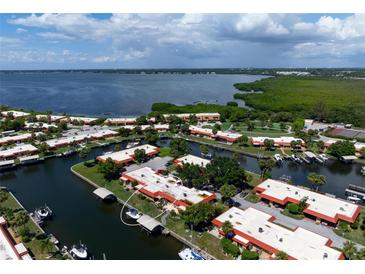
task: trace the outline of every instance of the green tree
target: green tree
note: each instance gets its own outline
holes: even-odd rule
[[[0,188],[0,203],[1,203],[5,202],[8,198],[9,194],[4,190],[1,190]]]
[[[223,232],[225,236],[226,236],[233,231],[233,226],[231,222],[227,220],[227,221],[224,222],[221,228],[221,229]]]
[[[139,125],[144,125],[148,123],[147,121],[147,117],[143,115],[143,116],[138,117],[136,120],[136,124]]]
[[[343,245],[342,250],[346,258],[350,260],[355,260],[357,259],[357,255],[358,251],[355,244],[354,243],[350,241],[346,241]]]
[[[118,129],[118,132],[121,137],[127,137],[131,134],[131,130],[127,128],[122,127]]]
[[[242,136],[238,138],[237,143],[241,146],[248,146],[249,140],[249,139],[246,135],[242,135]]]
[[[326,177],[323,175],[318,174],[314,173],[310,173],[307,177],[307,180],[310,181],[313,186],[315,186],[316,190],[317,191],[318,191],[320,187],[324,185],[326,182]]]
[[[14,222],[13,220],[13,222],[15,226],[19,227],[26,224],[27,223],[29,219],[29,215],[24,211],[20,211],[15,214]]]
[[[118,179],[120,175],[119,172],[120,174],[121,165],[114,162],[111,158],[107,158],[106,161],[100,161],[98,165],[98,168],[99,172],[103,174],[105,179],[109,181],[114,179]]]
[[[79,157],[82,158],[86,158],[89,154],[91,151],[92,150],[88,147],[84,147],[79,153]]]
[[[365,147],[362,147],[360,150],[360,157],[363,159],[365,159]]]
[[[240,251],[238,246],[232,243],[232,241],[226,238],[223,238],[221,241],[221,243],[223,250],[225,253],[230,255],[234,257],[237,257],[239,255]]]
[[[146,153],[144,149],[135,149],[134,152],[134,158],[137,163],[141,163],[145,161],[147,158],[147,157]]]
[[[265,159],[263,160],[259,160],[259,165],[260,169],[262,172],[262,177],[265,173],[269,172],[270,173],[272,169],[275,165],[275,161],[272,159]]]
[[[171,154],[174,158],[178,158],[179,157],[187,154],[190,152],[190,148],[188,143],[186,140],[179,138],[175,139],[174,139],[170,142]]]
[[[188,188],[194,187],[198,189],[202,188],[202,187],[208,183],[208,178],[206,173],[206,169],[201,166],[202,165],[187,164],[183,164],[183,165],[177,168],[176,170],[178,173],[179,178],[181,179],[184,185],[190,187]]]
[[[304,127],[304,119],[300,118],[296,119],[292,124],[292,130],[296,133],[300,132]]]
[[[152,128],[149,128],[144,131],[144,135],[145,141],[147,141],[149,143],[154,144],[159,140],[159,136],[156,130]]]
[[[222,200],[225,201],[229,200],[231,198],[237,194],[237,190],[235,186],[233,185],[228,185],[227,183],[223,185],[222,185],[219,190],[222,196]]]
[[[298,205],[293,203],[289,203],[286,207],[288,209],[289,213],[296,215],[299,214],[299,207]]]
[[[274,141],[271,139],[266,138],[265,140],[264,138],[264,145],[267,150],[272,150],[272,149],[274,146]]]
[[[200,203],[189,206],[185,211],[181,212],[181,216],[187,226],[191,227],[191,226],[196,230],[201,231],[206,228],[210,226],[211,226],[211,222],[214,217],[218,215],[222,212],[222,209],[209,203]]]
[[[329,147],[329,150],[332,155],[336,157],[339,157],[349,155],[354,155],[355,153],[355,148],[354,144],[348,141],[337,141]]]
[[[255,124],[253,122],[249,121],[247,121],[246,125],[247,123],[247,131],[253,131],[255,128]]]
[[[211,184],[218,188],[225,184],[233,185],[239,189],[244,188],[247,180],[247,175],[244,169],[242,168],[237,160],[219,156],[214,158],[206,167],[208,177]]]
[[[116,144],[114,147],[113,151],[116,152],[121,150],[121,145],[120,144]]]
[[[258,260],[259,258],[259,254],[257,252],[248,250],[246,249],[244,249],[241,255],[241,259],[244,260]]]
[[[287,260],[289,259],[288,254],[283,251],[278,251],[275,255],[275,259],[278,260]]]
[[[317,147],[320,152],[324,152],[323,151],[325,147],[325,145],[323,141],[321,140],[320,139],[317,143]]]

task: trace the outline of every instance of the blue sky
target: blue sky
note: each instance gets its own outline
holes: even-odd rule
[[[365,63],[365,14],[0,14],[0,69],[58,69],[81,68],[192,68],[217,67],[363,67]]]

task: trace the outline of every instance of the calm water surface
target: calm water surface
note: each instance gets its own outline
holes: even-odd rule
[[[181,105],[190,104],[195,102],[224,103],[233,100],[233,95],[236,91],[232,84],[239,82],[251,82],[265,77],[264,76],[248,75],[173,75],[166,74],[154,75],[100,73],[83,73],[77,72],[71,73],[60,72],[56,73],[0,73],[0,104],[41,111],[51,110],[56,113],[62,113],[88,115],[102,115],[106,113],[113,116],[124,115],[138,115],[150,112],[152,103],[163,101]],[[240,104],[244,104],[242,100],[238,100]]]

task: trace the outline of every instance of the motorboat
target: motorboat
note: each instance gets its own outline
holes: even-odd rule
[[[52,210],[46,205],[43,207],[37,208],[34,212],[34,214],[38,219],[42,221],[51,218],[53,214]]]
[[[201,153],[201,156],[207,159],[211,159],[212,158],[212,154],[208,153],[207,154],[203,153]]]
[[[329,159],[326,154],[322,153],[323,154],[319,154],[318,157],[324,161],[324,162],[328,160]]]
[[[298,156],[294,154],[291,156],[293,160],[294,161],[298,163],[303,163],[303,160],[298,157]]]
[[[128,149],[138,145],[140,143],[138,142],[129,142],[126,147]]]
[[[357,197],[352,196],[348,196],[347,199],[348,200],[354,203],[360,203],[361,201],[361,199]]]
[[[361,174],[365,176],[365,167],[364,165],[361,169]]]
[[[133,208],[131,208],[127,210],[126,214],[128,218],[135,220],[139,219],[142,215],[142,214],[138,212],[139,211]]]
[[[283,159],[280,154],[276,154],[275,153],[274,158],[277,162],[281,162]]]
[[[195,251],[190,248],[185,248],[178,253],[179,257],[183,260],[204,260],[204,258]]]
[[[75,259],[83,260],[88,258],[88,253],[86,245],[79,243],[80,244],[73,245],[69,251],[70,255]]]

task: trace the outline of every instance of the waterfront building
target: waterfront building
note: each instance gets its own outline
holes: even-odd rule
[[[190,117],[193,116],[195,116],[199,122],[219,122],[220,120],[220,114],[218,113],[184,113],[182,114],[165,114],[163,115],[165,119],[167,119],[171,116],[176,116],[182,119],[183,121],[188,122],[190,121]]]
[[[32,138],[32,134],[28,133],[24,133],[24,134],[13,135],[11,136],[7,136],[0,138],[0,146],[8,144],[22,142],[28,140],[30,140]]]
[[[192,155],[189,154],[189,155],[184,156],[175,160],[174,161],[175,165],[181,166],[184,164],[188,164],[197,165],[203,167],[207,167],[205,166],[211,162],[211,161],[203,158]]]
[[[215,139],[219,141],[224,141],[228,143],[233,143],[237,141],[242,135],[242,134],[231,132],[223,131],[219,131],[215,134],[214,134],[212,129],[210,128],[205,128],[197,126],[189,126],[189,130],[191,135],[194,135],[211,139]]]
[[[80,143],[85,142],[89,140],[93,140],[106,138],[116,136],[118,135],[118,132],[111,130],[107,129],[104,129],[100,130],[91,130],[81,131],[74,135],[62,137],[61,138],[51,139],[44,142],[52,149],[61,147],[69,145],[75,143]]]
[[[110,125],[132,125],[136,124],[137,118],[137,117],[128,117],[126,118],[110,118],[106,119],[104,123]]]
[[[69,117],[63,118],[59,121],[64,121],[68,123],[72,123],[76,121],[76,122],[81,123],[87,125],[93,124],[98,118],[86,117],[74,117],[73,116]]]
[[[152,157],[159,153],[160,149],[158,147],[146,144],[144,145],[143,145],[127,149],[99,156],[96,159],[99,161],[105,161],[109,158],[111,158],[115,163],[122,164],[126,164],[135,160],[135,156],[134,154],[135,150],[139,149],[140,150],[144,150],[146,155],[150,157]]]
[[[45,130],[52,127],[56,127],[58,126],[54,124],[50,124],[41,122],[25,122],[25,129],[32,130]]]
[[[251,137],[251,141],[252,145],[257,146],[264,146],[264,143],[265,139],[273,140],[274,144],[274,146],[281,147],[290,147],[292,141],[300,142],[302,147],[305,143],[302,139],[289,136],[285,136],[283,137]]]
[[[305,215],[315,219],[318,221],[322,220],[330,223],[334,225],[340,220],[342,220],[353,224],[361,212],[361,207],[346,201],[331,197],[300,187],[288,184],[281,181],[270,179],[266,179],[255,188],[262,200],[264,200],[283,206],[287,205],[289,203],[299,204],[305,197],[307,206],[304,210]]]
[[[35,154],[38,150],[37,148],[30,144],[22,144],[18,145],[9,149],[1,150],[0,151],[0,160],[11,160],[16,158],[20,156],[27,156]]]
[[[332,241],[329,239],[300,227],[291,230],[280,225],[274,223],[275,217],[261,211],[251,208],[244,210],[234,207],[228,210],[213,220],[212,223],[219,228],[223,227],[224,222],[228,221],[232,224],[234,236],[232,240],[238,244],[246,248],[253,245],[271,254],[270,259],[274,259],[277,252],[282,251],[288,254],[288,259],[309,260],[335,260],[344,259],[344,255],[339,251],[331,247]],[[223,230],[219,232],[223,235]]]
[[[149,167],[144,167],[133,171],[124,173],[120,179],[125,182],[137,182],[136,189],[147,196],[152,199],[164,199],[174,204],[180,209],[184,210],[188,206],[202,202],[210,202],[216,198],[215,194],[207,191],[198,190],[194,188],[190,188],[183,186],[180,180],[175,177],[162,175]]]
[[[0,216],[0,261],[3,260],[32,260],[32,259],[23,243],[17,242],[17,241],[14,236],[14,232],[10,229],[6,220],[4,216]]]
[[[66,116],[58,115],[52,115],[38,114],[40,115],[36,115],[36,118],[39,122],[39,120],[43,120],[47,119],[47,122],[49,118],[50,120],[50,122],[56,122],[66,118]]]
[[[153,125],[125,125],[120,127],[131,130],[136,129],[134,128],[138,127],[142,130],[140,131],[145,131],[147,129],[152,128],[159,132],[165,132],[169,130],[169,124],[157,124]]]
[[[31,114],[26,112],[20,111],[11,110],[9,111],[2,111],[1,114],[3,117],[9,117],[9,115],[13,117],[14,118],[26,117],[30,115]]]

